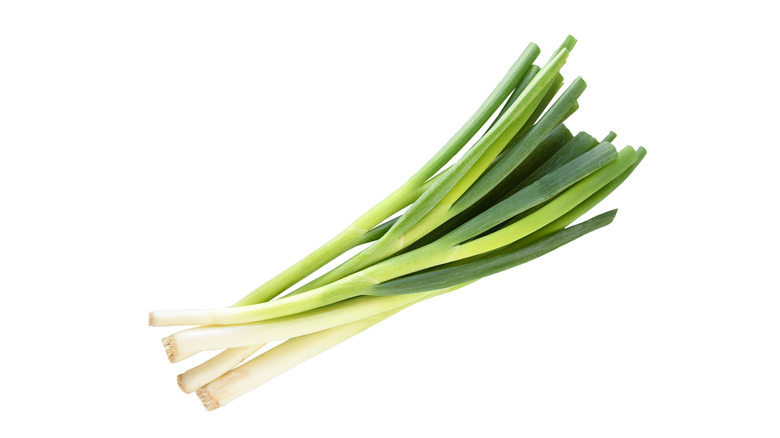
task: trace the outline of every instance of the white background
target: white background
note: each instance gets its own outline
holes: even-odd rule
[[[780,433],[780,327],[776,247],[778,73],[776,19],[765,2],[389,2],[383,5],[355,2],[8,2],[0,6],[0,284],[2,295],[2,434],[6,436],[75,433],[81,436],[290,436],[777,437]],[[227,306],[331,236],[411,175],[468,118],[530,40],[542,46],[544,60],[569,32],[580,40],[563,72],[568,81],[581,74],[590,85],[568,127],[600,137],[615,129],[618,145],[647,146],[649,154],[634,176],[593,213],[621,207],[614,224],[539,260],[407,310],[216,411],[207,414],[195,396],[179,392],[174,376],[199,361],[167,364],[159,339],[172,330],[146,328],[148,309]]]

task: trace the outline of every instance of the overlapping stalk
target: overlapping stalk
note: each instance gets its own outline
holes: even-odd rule
[[[452,138],[417,172],[406,182],[396,190],[358,218],[352,224],[321,247],[267,282],[239,301],[236,305],[245,305],[268,301],[273,298],[340,255],[359,244],[366,233],[402,209],[416,201],[429,188],[424,184],[460,151],[487,121],[514,90],[531,67],[540,50],[536,44],[530,43],[505,76],[476,112]]]
[[[646,150],[627,147],[617,151],[611,143],[616,138],[612,132],[600,143],[585,132],[573,136],[562,123],[578,108],[577,100],[585,88],[585,82],[578,77],[554,100],[563,83],[560,71],[576,41],[570,36],[542,67],[532,65],[540,50],[531,43],[478,111],[428,163],[399,188],[322,247],[259,287],[232,307],[206,310],[175,310],[150,312],[149,323],[154,326],[197,325],[162,339],[170,361],[176,362],[206,350],[224,350],[213,358],[179,376],[179,385],[186,393],[196,390],[207,409],[216,408],[297,364],[329,348],[413,304],[453,290],[542,255],[612,222],[614,210],[573,226],[569,226],[620,185],[642,160]],[[292,291],[293,286],[337,256],[358,245],[368,245],[349,260]],[[504,106],[480,138],[453,165],[441,170],[495,113],[503,101]],[[241,365],[268,342],[286,341]],[[392,220],[388,218],[408,206],[405,212]]]

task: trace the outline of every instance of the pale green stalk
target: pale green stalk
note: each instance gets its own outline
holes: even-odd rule
[[[408,307],[401,307],[354,322],[290,339],[220,377],[197,391],[197,395],[207,410],[212,410],[225,405],[236,398],[258,387],[275,377],[336,345]]]
[[[254,323],[219,326],[204,326],[183,330],[163,339],[170,362],[178,362],[202,351],[237,348],[262,344],[296,337],[352,322],[397,308],[407,306],[443,293],[449,292],[452,288],[413,294],[390,296],[360,296],[289,316]]]
[[[250,293],[235,305],[241,306],[268,301],[326,264],[342,253],[354,247],[367,232],[394,214],[415,201],[420,195],[423,184],[456,155],[459,150],[473,137],[516,87],[539,53],[539,48],[532,42],[483,104],[458,132],[446,143],[443,148],[402,186],[361,216],[357,220],[327,243]]]
[[[234,368],[264,346],[264,344],[250,346],[233,348],[226,349],[207,361],[177,376],[177,382],[180,388],[186,393],[190,393]],[[352,247],[373,241],[382,236],[390,227],[394,220],[383,226],[375,227],[367,233],[362,236],[360,240],[354,241]],[[439,175],[435,175],[416,190],[416,193],[412,195],[415,199],[426,190],[427,190]]]
[[[443,174],[436,181],[379,240],[341,265],[299,289],[296,293],[312,290],[338,280],[391,256],[418,239],[425,234],[424,230],[432,230],[451,217],[448,212],[453,203],[470,187],[507,145],[532,114],[543,95],[566,61],[569,52],[562,48],[555,57],[542,68],[502,117],[461,159]]]
[[[384,313],[348,324],[288,340],[240,367],[233,373],[216,380],[199,391],[199,395],[206,408],[210,410],[220,407],[288,370],[356,335],[368,328],[400,312],[408,306],[403,306]],[[623,182],[639,164],[647,152],[640,147],[637,151],[637,159],[632,165],[616,178],[560,218],[524,239],[528,243],[565,227],[601,201]]]
[[[611,211],[545,238],[528,244],[523,239],[501,250],[455,263],[381,283],[365,292],[373,296],[359,297],[294,315],[256,323],[222,326],[206,326],[181,331],[163,340],[171,361],[176,362],[201,351],[225,348],[233,348],[291,338],[341,325],[438,295],[482,278],[530,261],[558,248],[588,233],[612,223],[616,211]]]
[[[530,234],[560,217],[616,178],[634,163],[637,154],[630,148],[624,148],[615,160],[577,182],[560,178],[574,178],[568,166],[580,166],[580,162],[567,164],[505,201],[473,219],[441,239],[429,245],[375,264],[359,272],[311,291],[270,302],[238,308],[179,311],[154,311],[150,318],[157,326],[172,325],[225,325],[252,322],[281,317],[313,309],[357,296],[367,287],[431,267],[483,253],[502,247]],[[532,203],[521,203],[523,209],[555,196],[542,207],[520,220],[484,237],[467,241],[501,222],[523,210],[512,210],[514,198],[523,199],[527,193],[537,193],[537,187],[542,190]],[[582,158],[582,166],[601,166],[601,154],[597,149],[587,152],[592,155],[593,164],[588,164],[592,158]],[[545,180],[561,181],[557,188]],[[561,187],[569,188],[560,194]]]

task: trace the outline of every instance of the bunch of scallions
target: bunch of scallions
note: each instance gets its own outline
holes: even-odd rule
[[[162,339],[170,362],[178,362],[199,352],[222,350],[210,359],[178,376],[179,387],[188,394],[195,391],[208,411],[218,408],[274,377],[416,303],[449,292],[487,276],[530,261],[612,222],[615,210],[571,225],[619,186],[637,166],[647,151],[627,146],[618,151],[611,142],[616,138],[612,131],[601,142],[583,131],[574,136],[563,123],[578,107],[578,99],[587,86],[579,76],[559,94],[564,82],[560,72],[576,42],[570,35],[545,63],[534,64],[541,52],[536,44],[529,45],[483,104],[456,134],[410,179],[318,249],[274,277],[230,307],[207,310],[160,310],[149,313],[150,326],[199,326],[182,330]],[[346,251],[360,246],[364,248],[339,266],[293,289],[303,280]],[[471,147],[455,161],[454,156],[471,140]],[[247,361],[268,343],[277,344]],[[482,129],[491,118],[493,123]]]

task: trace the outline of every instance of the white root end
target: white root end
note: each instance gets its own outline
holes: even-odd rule
[[[399,310],[394,309],[389,312],[354,322],[288,340],[264,353],[224,374],[196,391],[208,411],[225,405],[240,396],[258,387],[277,376],[339,343],[392,314]]]
[[[211,395],[205,388],[201,388],[196,391],[196,394],[199,398],[203,405],[207,411],[211,411],[216,409],[220,407],[218,400]]]
[[[196,390],[197,395],[207,410],[213,410],[224,405],[301,363],[319,354],[407,307],[414,303],[409,303],[400,307],[361,320],[302,336],[290,339],[215,379],[204,386]],[[426,298],[421,296],[418,301]]]
[[[179,374],[178,376],[177,374],[177,384],[182,391],[186,393],[189,393],[193,391],[191,391],[185,386],[185,382],[183,380],[183,374]]]
[[[177,381],[180,388],[186,393],[190,393],[206,385],[231,370],[249,357],[261,348],[263,344],[245,347],[228,349],[220,353],[203,363],[179,375]]]
[[[167,356],[169,361],[173,363],[178,361],[177,356],[177,352],[178,348],[174,337],[170,336],[168,337],[162,338],[162,342]]]

